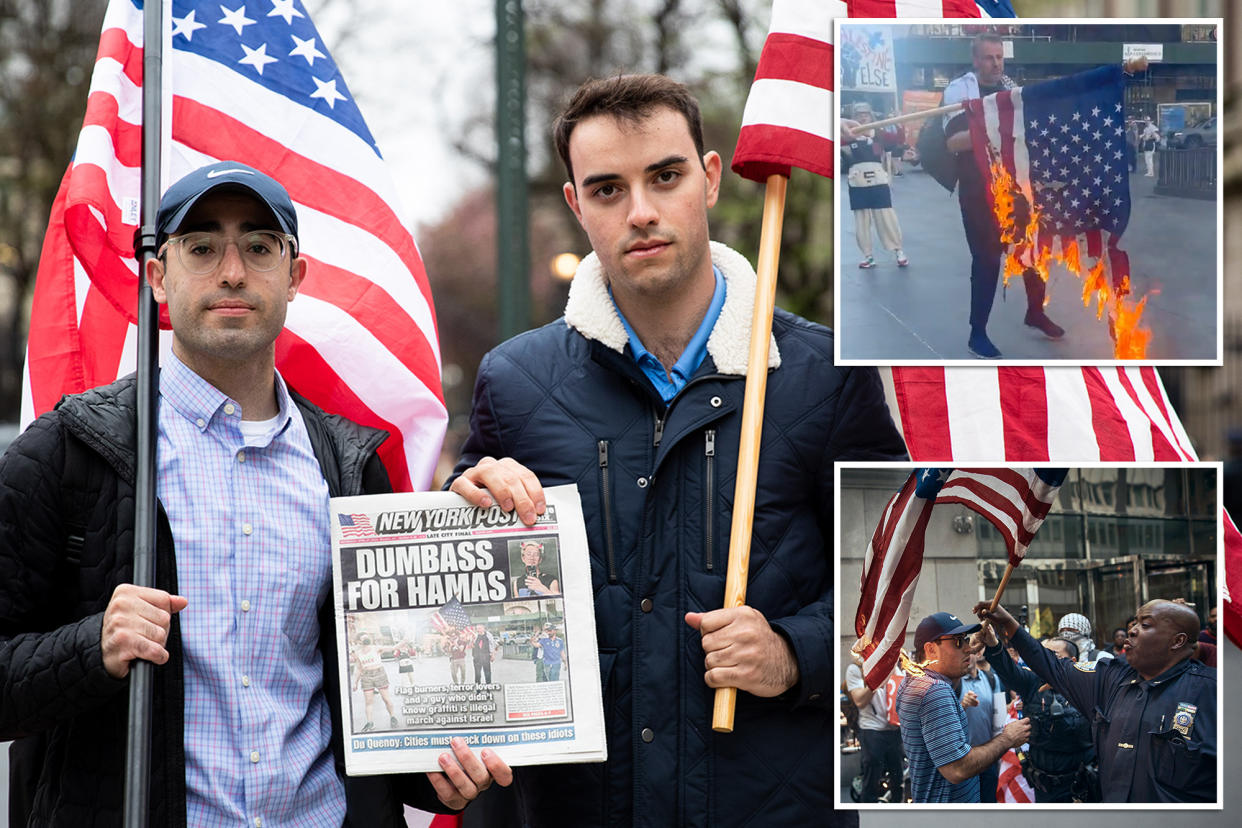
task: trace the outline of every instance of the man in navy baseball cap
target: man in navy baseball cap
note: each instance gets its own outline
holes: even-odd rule
[[[965,637],[980,630],[982,626],[977,622],[965,625],[958,617],[946,612],[938,612],[927,616],[920,622],[915,632],[914,649],[914,657],[917,662],[928,658],[924,653],[924,645],[947,638],[962,637],[959,643],[964,645],[958,649],[965,650]],[[937,670],[955,679],[962,674],[954,675],[938,667]]]
[[[243,163],[232,161],[221,161],[192,171],[173,184],[162,196],[157,216],[157,244],[162,245],[169,235],[178,231],[186,216],[204,195],[221,190],[239,191],[252,195],[268,208],[275,223],[271,229],[277,228],[297,239],[298,227],[295,209],[288,193],[281,184],[269,176]]]
[[[1005,751],[1026,741],[1031,723],[1026,719],[1011,723],[988,742],[972,746],[969,739],[966,715],[953,686],[970,670],[970,635],[982,629],[979,623],[964,624],[958,617],[946,612],[938,612],[925,617],[915,630],[914,659],[922,665],[911,670],[898,690],[897,710],[901,725],[901,737],[909,763],[912,795],[915,802],[980,802],[980,776],[996,763]]]

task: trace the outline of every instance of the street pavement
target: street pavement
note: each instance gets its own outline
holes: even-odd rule
[[[919,168],[905,165],[903,176],[893,178],[893,196],[910,265],[899,269],[891,252],[876,247],[876,269],[858,269],[860,256],[844,181],[838,205],[840,236],[836,290],[839,317],[836,331],[843,359],[876,362],[973,359],[967,348],[970,259],[957,200]],[[1132,213],[1120,246],[1129,253],[1135,296],[1151,291],[1142,320],[1152,331],[1148,360],[1211,360],[1217,357],[1217,202],[1155,194],[1155,180],[1139,174],[1130,175]],[[1067,332],[1061,341],[1051,341],[1022,323],[1026,308],[1025,292],[1019,276],[997,290],[987,334],[1008,360],[1028,362],[1110,360],[1114,354],[1106,320],[1096,320],[1094,308],[1083,308],[1080,280],[1060,266],[1052,267],[1047,314]]]

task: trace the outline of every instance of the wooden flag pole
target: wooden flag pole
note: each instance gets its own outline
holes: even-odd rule
[[[745,604],[761,435],[765,399],[769,353],[787,181],[787,176],[775,174],[768,177],[766,184],[753,314],[742,418],[724,603],[724,608],[735,608]],[[733,732],[737,688],[728,687],[716,689],[712,726],[717,732]]]
[[[995,611],[998,606],[1012,574],[1015,570],[1014,564],[1009,562],[1000,582],[997,590],[989,606],[989,612]]]
[[[859,133],[875,129],[912,121],[921,120],[937,115],[947,115],[959,111],[964,108],[964,102],[958,102],[935,108],[908,113],[867,123],[859,126],[864,128],[855,131]],[[1147,70],[1147,59],[1144,57],[1123,61],[1123,70],[1129,74]]]

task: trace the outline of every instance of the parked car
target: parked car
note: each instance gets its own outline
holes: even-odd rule
[[[1217,142],[1217,117],[1211,117],[1193,126],[1174,131],[1168,136],[1167,143],[1170,148],[1180,148],[1193,149],[1208,146],[1215,146]]]

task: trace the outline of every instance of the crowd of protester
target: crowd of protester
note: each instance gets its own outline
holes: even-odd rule
[[[861,752],[861,772],[851,781],[850,795],[854,802],[1165,802],[1214,801],[1217,788],[1215,769],[1216,608],[1201,622],[1191,605],[1178,601],[1150,601],[1113,630],[1109,641],[1096,642],[1091,621],[1080,612],[1063,615],[1054,631],[1037,640],[1002,608],[975,607],[981,624],[940,611],[924,618],[915,632],[914,649],[875,690],[867,686],[858,656],[845,670],[841,699],[842,748]],[[1137,694],[1127,708],[1127,693]]]

